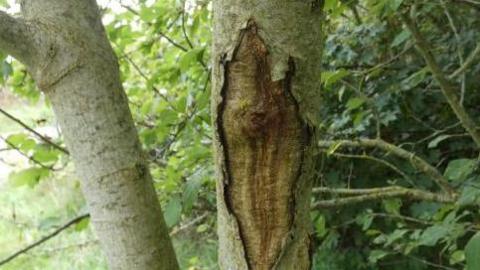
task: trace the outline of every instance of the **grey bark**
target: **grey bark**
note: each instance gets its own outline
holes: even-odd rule
[[[178,269],[178,265],[153,185],[147,162],[143,153],[128,105],[127,98],[121,85],[117,60],[106,36],[101,20],[98,7],[94,0],[22,0],[21,4],[22,8],[22,19],[15,19],[4,13],[0,13],[0,48],[25,63],[29,71],[39,87],[51,101],[65,138],[66,144],[73,158],[90,211],[92,223],[108,260],[110,269],[140,270],[151,269]]]
[[[219,250],[220,269],[311,269],[311,263],[309,211],[313,160],[315,125],[318,121],[321,55],[323,42],[321,1],[265,0],[215,0],[213,4],[214,20],[212,113],[215,131],[214,144],[216,168]]]

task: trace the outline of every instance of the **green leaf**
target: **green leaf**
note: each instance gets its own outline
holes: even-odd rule
[[[9,179],[13,185],[17,187],[20,186],[26,185],[30,187],[34,187],[40,180],[48,176],[50,172],[48,169],[42,168],[31,168],[17,172],[14,172],[10,174]]]
[[[54,163],[58,160],[60,153],[59,151],[50,148],[44,145],[37,145],[34,150],[33,156],[32,157],[37,161],[45,164],[46,163]]]
[[[392,233],[388,235],[387,236],[386,241],[384,245],[385,246],[389,246],[396,241],[403,238],[406,233],[408,233],[408,230],[404,229],[397,229]]]
[[[437,137],[436,138],[429,142],[428,147],[429,148],[436,148],[440,142],[441,142],[451,137],[451,135],[441,135]]]
[[[177,224],[180,220],[182,209],[181,201],[180,197],[176,196],[173,196],[168,203],[165,208],[164,215],[165,221],[168,227],[171,227]]]
[[[362,112],[355,113],[354,116],[353,123],[355,127],[359,126],[361,124],[365,117],[366,116],[371,112],[367,111],[360,111]]]
[[[7,142],[11,144],[22,151],[22,152],[26,153],[36,147],[36,142],[32,139],[31,139],[25,134],[21,133],[19,134],[14,134],[7,137]]]
[[[61,223],[61,218],[58,216],[50,216],[45,219],[41,220],[39,224],[38,228],[42,230],[47,230],[57,226]]]
[[[450,180],[453,181],[464,181],[474,170],[477,164],[477,161],[472,159],[456,159],[458,160],[454,160],[450,161],[445,171],[444,176]]]
[[[409,88],[413,88],[415,87],[419,84],[424,81],[429,70],[427,69],[429,68],[424,68],[414,73],[402,82]]]
[[[328,230],[326,226],[326,221],[324,216],[322,214],[317,220],[315,223],[315,230],[317,237],[321,238],[325,236],[328,232]]]
[[[337,6],[339,1],[337,0],[325,0],[324,6],[324,10],[328,11],[330,10],[334,10]]]
[[[336,152],[336,151],[342,144],[342,142],[338,142],[333,144],[327,149],[327,152],[326,150],[327,155],[331,155]]]
[[[465,254],[463,250],[457,250],[451,254],[450,259],[449,261],[451,265],[463,262],[464,260],[465,262]]]
[[[368,259],[369,262],[375,264],[380,260],[390,254],[389,253],[389,252],[382,250],[374,250],[370,252]]]
[[[201,224],[201,225],[197,227],[196,231],[198,232],[196,233],[201,233],[207,231],[207,229],[210,227],[206,224]]]
[[[197,63],[201,60],[202,60],[204,52],[205,52],[205,48],[196,48],[185,53],[180,60],[179,65],[180,69],[184,72],[188,70],[191,66]]]
[[[402,200],[398,199],[389,199],[387,200],[383,200],[383,205],[385,209],[386,212],[392,214],[400,214],[400,209],[402,205]]]
[[[463,189],[461,194],[457,202],[458,206],[466,206],[471,205],[477,203],[479,198],[480,198],[480,188],[468,185],[463,188]]]
[[[362,226],[362,230],[365,231],[369,229],[373,221],[374,217],[371,213],[371,211],[370,211],[368,212],[367,212],[357,216],[356,219],[356,223]]]
[[[469,270],[476,270],[480,269],[480,255],[479,257],[480,251],[480,232],[478,232],[470,239],[465,248],[465,255],[467,267],[466,269]]]
[[[187,214],[188,214],[197,200],[200,187],[200,182],[198,178],[194,178],[186,183],[184,191],[182,200],[183,202],[183,211]]]
[[[396,12],[403,2],[405,0],[389,0],[387,1],[389,10],[393,13],[394,12]]]
[[[435,225],[433,226],[428,228],[424,231],[420,237],[419,242],[420,245],[428,246],[432,246],[436,245],[438,241],[448,235],[449,231],[449,227],[441,225]]]
[[[408,40],[411,35],[411,33],[407,30],[403,30],[402,32],[395,37],[391,45],[391,47],[395,47],[403,43],[407,40]]]
[[[328,71],[322,72],[321,79],[322,83],[328,88],[329,87],[338,81],[342,79],[350,74],[350,72],[344,69],[340,69],[338,70],[332,71]]]
[[[347,103],[346,106],[349,110],[353,110],[358,108],[364,104],[365,103],[365,99],[358,97],[353,97],[355,98],[350,98]]]
[[[140,13],[140,17],[143,21],[147,22],[151,22],[152,21],[158,17],[158,13],[157,15],[154,8],[144,6],[144,7],[141,8]]]
[[[83,219],[75,225],[75,231],[81,231],[85,230],[88,226],[90,222],[90,218],[85,218]]]

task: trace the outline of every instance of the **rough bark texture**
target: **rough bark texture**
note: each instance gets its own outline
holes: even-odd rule
[[[89,208],[93,225],[107,258],[111,269],[139,270],[152,269],[178,269],[176,258],[173,250],[148,168],[129,109],[127,99],[121,84],[117,60],[105,34],[96,2],[92,0],[23,0],[22,5],[22,12],[25,25],[21,25],[22,29],[28,29],[33,43],[33,55],[20,55],[40,88],[50,99],[78,173],[82,181],[82,186]],[[8,45],[2,48],[8,51]]]
[[[317,2],[284,0],[253,1],[225,0],[214,2],[214,35],[213,62],[214,86],[212,100],[213,121],[216,129],[215,149],[217,173],[217,193],[219,248],[219,262],[221,269],[309,269],[311,265],[309,208],[312,170],[313,126],[317,121],[315,114],[318,105],[322,38],[321,33],[322,16]]]

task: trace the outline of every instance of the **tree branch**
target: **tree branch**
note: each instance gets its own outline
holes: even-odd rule
[[[17,257],[28,252],[32,249],[42,244],[65,230],[74,225],[79,223],[85,219],[90,218],[90,214],[85,214],[76,217],[70,221],[60,227],[51,233],[43,237],[37,241],[16,252],[4,259],[0,261],[0,266],[8,263]],[[205,213],[186,224],[171,231],[169,236],[173,236],[184,230],[201,222],[207,217],[209,213]]]
[[[69,153],[67,149],[53,142],[53,141],[39,133],[29,126],[19,119],[0,108],[0,114],[2,114],[6,117],[15,122],[33,134],[46,143],[57,149],[65,154],[69,155]]]
[[[331,154],[338,157],[347,158],[358,159],[362,159],[374,161],[382,164],[388,167],[400,175],[408,182],[413,185],[414,184],[411,178],[406,174],[394,165],[391,163],[383,159],[378,158],[364,154],[360,155],[356,155],[340,153],[333,153]]]
[[[390,198],[395,198],[402,197],[407,199],[438,202],[443,203],[451,203],[455,202],[455,199],[448,195],[428,192],[415,189],[411,189],[400,187],[390,187],[366,189],[333,189],[324,187],[322,188],[316,188],[312,191],[315,193],[326,193],[342,195],[357,195],[350,197],[318,201],[313,204],[312,208],[331,208],[340,207],[353,204]]]
[[[463,74],[470,66],[471,64],[475,63],[476,58],[479,56],[480,56],[480,43],[477,43],[476,47],[472,53],[471,53],[460,67],[451,74],[450,74],[448,78],[451,79],[453,79],[459,75]]]
[[[393,219],[398,219],[403,221],[408,222],[416,223],[421,225],[430,226],[434,224],[433,222],[430,222],[426,220],[417,219],[412,217],[395,214],[379,213],[369,213],[369,215],[375,218],[376,217],[386,218]]]
[[[32,33],[29,28],[29,27],[23,20],[15,18],[0,10],[0,50],[4,51],[5,53],[9,54],[20,61],[27,64],[31,64],[32,58],[33,42],[31,37]]]
[[[349,140],[327,141],[319,141],[318,143],[319,147],[324,148],[329,148],[334,150],[329,152],[333,154],[335,150],[341,147],[360,147],[377,148],[382,150],[388,153],[392,153],[396,156],[409,161],[415,168],[421,171],[429,176],[446,192],[451,195],[455,195],[455,190],[450,186],[448,182],[440,172],[434,167],[424,160],[413,153],[405,150],[399,147],[379,139],[361,139],[353,141]]]
[[[448,103],[465,129],[471,136],[478,148],[480,148],[480,134],[474,121],[463,107],[460,102],[457,96],[455,87],[448,79],[446,75],[440,67],[432,53],[428,43],[421,34],[415,23],[411,18],[404,14],[401,14],[401,18],[405,25],[410,31],[416,43],[417,49],[424,59],[434,78],[440,86],[442,92]]]
[[[32,156],[29,155],[25,153],[20,149],[8,141],[7,139],[0,136],[0,140],[1,139],[9,146],[23,156],[35,164],[41,167],[42,168],[47,169],[52,171],[56,171],[57,170],[53,166],[48,166],[37,160]]]
[[[0,261],[0,266],[6,264],[14,259],[19,256],[26,253],[32,249],[38,246],[57,235],[63,231],[87,218],[91,217],[90,216],[89,214],[85,214],[77,217],[73,219],[64,225],[37,241],[18,251],[6,258]]]

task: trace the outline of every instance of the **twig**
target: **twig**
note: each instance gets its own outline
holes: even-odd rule
[[[347,80],[341,79],[342,84],[343,83],[354,91],[358,97],[359,97],[365,101],[372,111],[375,119],[376,129],[376,138],[379,139],[381,138],[381,125],[380,116],[376,106],[374,100],[364,93],[362,92],[362,88],[365,76],[360,81],[359,87],[357,88],[348,82]]]
[[[457,268],[454,268],[445,266],[430,262],[412,255],[408,255],[400,252],[397,252],[397,253],[412,259],[422,263],[426,265],[434,267],[438,269],[451,270],[457,270]]]
[[[372,72],[389,65],[398,59],[407,52],[414,46],[410,45],[406,47],[400,52],[391,58],[370,68],[366,70],[361,72],[361,75],[367,75]]]
[[[417,169],[428,175],[446,192],[451,195],[455,195],[455,190],[450,186],[448,182],[442,174],[434,167],[424,160],[413,153],[405,150],[399,147],[379,139],[360,139],[355,141],[351,140],[323,141],[318,141],[318,146],[322,148],[332,148],[335,150],[341,147],[360,147],[377,148],[382,150],[388,153],[391,153],[403,159],[407,160]],[[335,151],[331,152],[334,153]]]
[[[148,83],[149,79],[150,80],[146,74],[140,68],[128,55],[122,52],[122,57],[124,57],[134,68],[141,77]],[[175,107],[168,98],[168,97],[161,93],[161,91],[156,87],[152,85],[152,88],[156,94],[164,100],[169,106],[169,107],[175,111],[176,111],[176,108]]]
[[[411,19],[411,18],[404,14],[400,14],[403,21],[412,34],[416,43],[416,47],[424,59],[434,78],[440,86],[442,92],[448,103],[465,129],[472,137],[477,147],[480,148],[480,134],[474,121],[460,103],[456,93],[457,92],[440,67],[432,53],[428,43],[424,38],[415,24]]]
[[[73,219],[51,233],[45,236],[39,240],[16,252],[4,259],[0,261],[0,266],[4,265],[21,255],[26,253],[32,249],[38,246],[57,235],[72,226],[84,220],[85,219],[90,217],[90,215],[88,214],[84,214]]]
[[[334,208],[370,201],[382,200],[382,199],[403,197],[407,199],[415,200],[430,201],[442,203],[451,203],[455,202],[455,199],[448,195],[428,192],[415,189],[411,189],[400,187],[385,187],[387,188],[367,189],[342,189],[320,188],[316,188],[312,191],[315,193],[326,193],[347,195],[358,194],[361,195],[349,197],[327,200],[318,201],[313,204],[312,208],[322,209],[325,208]]]
[[[207,217],[209,213],[203,213],[203,214],[199,216],[187,223],[181,226],[176,228],[170,232],[170,236],[174,236],[182,231],[183,231],[201,222]]]
[[[428,226],[433,224],[433,222],[430,222],[425,220],[417,219],[412,217],[400,215],[396,215],[383,213],[369,213],[367,214],[373,217],[378,217],[387,218],[400,219],[406,221],[423,225]]]
[[[450,79],[453,79],[459,75],[464,73],[470,66],[470,65],[474,63],[477,57],[480,56],[480,43],[477,43],[477,44],[474,50],[473,51],[467,58],[464,62],[462,66],[461,66],[451,74],[447,77]]]
[[[162,37],[166,39],[170,44],[179,49],[187,53],[188,49],[175,41],[170,37],[164,33],[160,31],[157,33]],[[130,6],[122,4],[122,6],[130,12],[138,16],[140,15],[139,12],[130,7]],[[145,22],[148,24],[146,25],[152,26],[153,24],[149,22]]]
[[[332,153],[331,155],[339,157],[361,159],[371,160],[382,164],[388,167],[400,175],[411,184],[414,185],[414,184],[411,178],[406,174],[394,165],[391,163],[385,160],[372,156],[364,154],[360,155],[356,155],[340,153]]]
[[[26,154],[20,149],[11,143],[6,139],[1,136],[0,135],[0,139],[1,139],[8,145],[13,149],[15,150],[23,156],[34,163],[43,168],[46,169],[53,171],[57,171],[56,170],[53,166],[48,166],[37,160],[31,156],[30,156]]]
[[[90,214],[85,214],[74,218],[51,233],[45,236],[22,249],[16,252],[4,259],[0,261],[0,266],[4,265],[10,262],[19,256],[28,252],[34,248],[42,244],[72,226],[79,223],[85,219],[90,218]],[[208,215],[208,213],[205,213],[194,219],[188,223],[170,232],[170,236],[173,236],[186,229],[204,220]]]
[[[19,119],[0,108],[0,113],[2,114],[11,120],[15,122],[30,132],[43,141],[49,144],[53,147],[62,152],[68,155],[70,155],[69,154],[68,150],[55,143],[45,136],[44,136],[36,131],[32,128]]]
[[[184,1],[183,4],[182,21],[182,31],[185,39],[190,48],[193,49],[194,47],[188,36],[187,31],[186,33],[185,23],[186,15],[185,17],[186,12],[185,9],[186,1]]]
[[[459,2],[468,3],[475,6],[480,7],[480,1],[472,0],[452,0],[455,2]]]
[[[457,54],[459,61],[460,66],[464,66],[464,60],[463,55],[464,51],[462,46],[461,43],[461,39],[459,33],[452,16],[449,10],[445,1],[446,0],[441,0],[441,4],[444,10],[444,12],[449,22],[450,28],[452,28],[452,30],[454,34],[457,45]],[[466,90],[466,75],[463,73],[461,77],[461,85],[460,104],[464,105],[463,104],[464,98]]]

